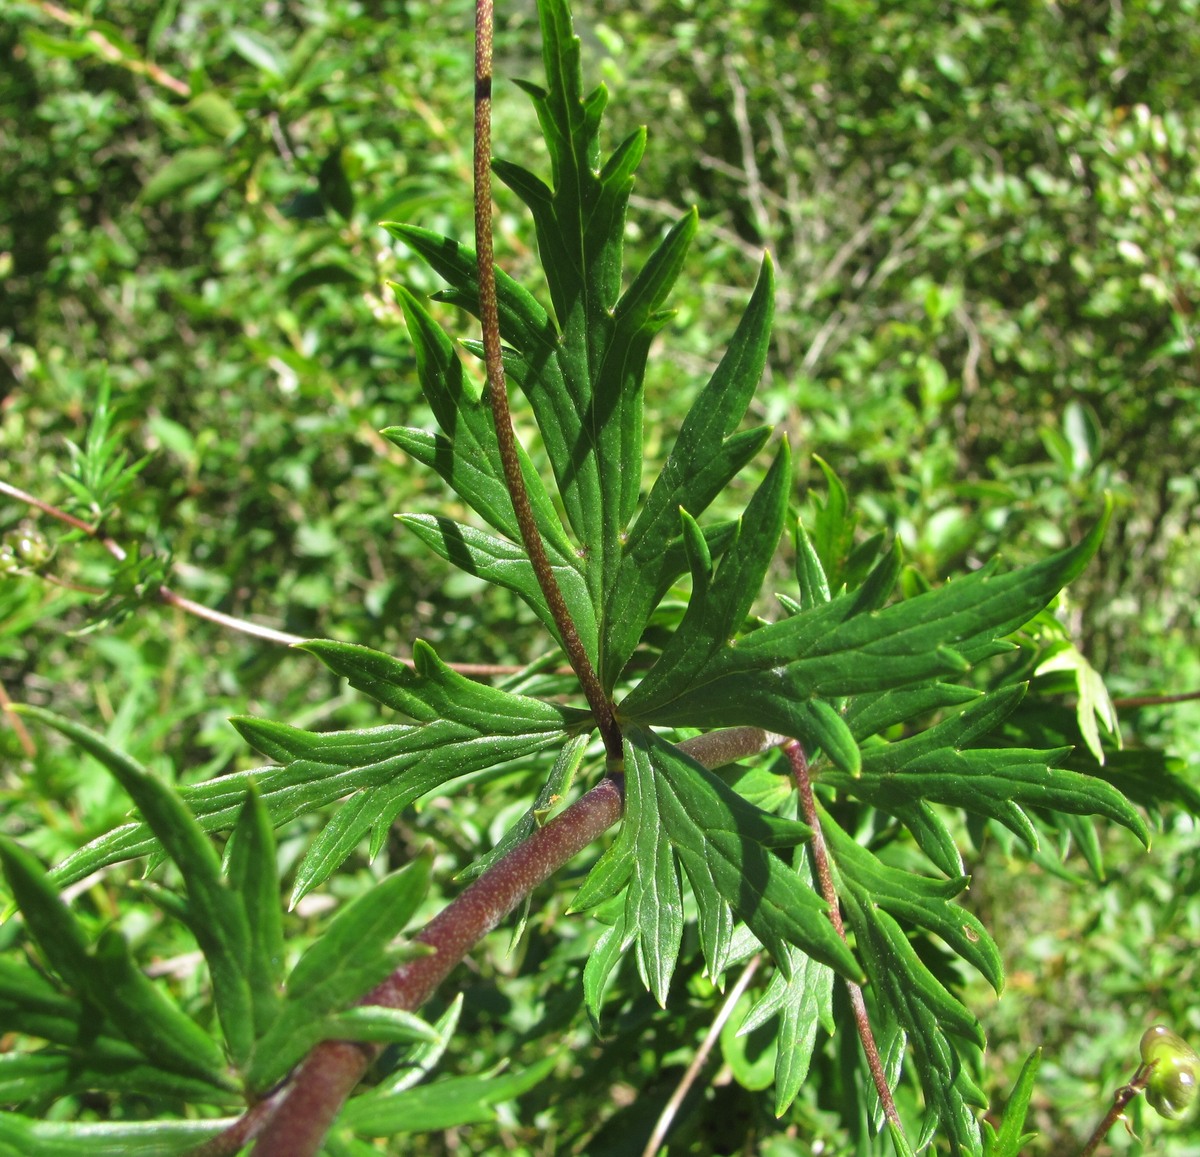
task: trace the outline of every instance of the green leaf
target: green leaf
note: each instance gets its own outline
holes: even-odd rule
[[[93,971],[89,981],[88,994],[97,1006],[103,1008],[116,1028],[150,1060],[159,1066],[202,1078],[219,1087],[233,1087],[225,1073],[225,1059],[221,1050],[208,1034],[176,1006],[134,964],[124,937],[113,928],[102,933],[92,954]]]
[[[758,283],[720,364],[689,410],[671,452],[627,536],[606,609],[603,665],[609,687],[627,662],[665,585],[680,572],[671,573],[668,549],[679,535],[678,512],[681,508],[698,517],[767,440],[769,429],[760,428],[740,434],[734,433],[749,404],[764,367],[773,313],[773,273],[769,258],[765,258]]]
[[[86,728],[38,708],[22,707],[23,712],[60,732],[98,760],[118,781],[142,814],[145,824],[184,878],[188,894],[189,925],[210,968],[217,1009],[231,1054],[239,1064],[249,1055],[253,1040],[253,1013],[249,978],[250,938],[245,908],[221,876],[219,858],[213,846],[176,791],[157,780],[126,755],[110,747],[102,737]]]
[[[940,881],[888,866],[852,839],[831,818],[823,817],[821,823],[824,836],[840,877],[858,888],[864,896],[869,896],[874,906],[890,913],[906,926],[923,928],[938,935],[957,955],[972,963],[999,994],[1003,985],[1003,961],[997,946],[978,919],[952,901],[968,887],[967,877]]]
[[[825,904],[799,876],[768,849],[793,846],[810,836],[805,825],[770,815],[743,800],[720,779],[661,738],[636,726],[626,728],[626,814],[618,839],[592,871],[572,906],[580,910],[595,906],[625,889],[621,948],[636,944],[639,966],[657,1000],[663,1003],[677,955],[682,929],[682,907],[676,859],[687,875],[699,909],[701,943],[710,975],[718,975],[726,963],[734,917],[744,922],[785,971],[791,962],[785,947],[790,944],[850,977],[860,976],[858,966],[829,921]],[[605,977],[597,974],[590,987],[598,993]]]
[[[680,670],[682,678],[662,679],[655,668],[621,705],[621,714],[640,722],[709,728],[750,724],[799,738],[810,746],[821,745],[820,724],[830,719],[815,717],[810,702],[928,682],[1003,650],[1000,638],[1018,628],[1048,603],[1061,587],[1079,573],[1100,543],[1108,513],[1083,542],[1042,562],[1001,575],[991,566],[959,581],[877,611],[866,612],[854,591],[754,631],[735,641],[704,652]],[[659,665],[671,654],[684,644],[671,642]],[[842,760],[843,769],[853,774],[857,767]]]
[[[476,878],[515,847],[524,842],[541,824],[546,816],[568,793],[589,746],[590,735],[577,735],[569,738],[559,754],[552,769],[534,802],[494,847],[457,875],[456,880],[467,882]]]
[[[286,999],[289,1003],[302,1001],[313,1011],[327,1012],[361,997],[372,984],[363,984],[360,976],[376,972],[379,958],[412,917],[425,894],[429,883],[431,858],[423,854],[403,869],[387,877],[340,910],[320,937],[306,950],[288,977]]]
[[[874,1006],[872,1024],[877,1037],[887,1037],[898,1028],[908,1039],[928,1108],[953,1154],[974,1153],[979,1150],[979,1128],[973,1108],[986,1106],[986,1100],[972,1080],[962,1057],[963,1045],[983,1048],[985,1038],[977,1021],[924,965],[901,926],[885,910],[875,907],[872,895],[851,881],[838,892],[870,981],[866,991]],[[957,1037],[961,1044],[952,1043],[950,1036]]]
[[[245,123],[232,103],[218,91],[211,89],[200,93],[189,101],[184,107],[186,114],[202,128],[213,136],[223,140],[240,131]]]
[[[156,171],[141,191],[141,199],[144,204],[153,205],[172,197],[193,186],[212,174],[221,170],[227,161],[224,149],[209,146],[181,150]]]
[[[431,1132],[495,1120],[495,1105],[514,1099],[545,1081],[558,1063],[558,1057],[550,1056],[519,1072],[504,1075],[454,1078],[393,1093],[369,1092],[350,1101],[339,1117],[337,1123],[369,1136],[385,1137],[406,1133]]]
[[[454,1036],[461,1015],[464,999],[461,990],[432,1027],[437,1039],[417,1044],[407,1050],[395,1067],[393,1074],[376,1087],[381,1095],[400,1092],[420,1082],[436,1067]]]
[[[429,883],[430,857],[422,856],[404,869],[386,878],[340,910],[320,937],[305,952],[289,975],[282,1008],[268,1031],[259,1040],[245,1080],[251,1089],[263,1090],[276,1083],[318,1040],[338,1035],[328,1022],[329,1015],[355,1002],[388,977],[400,963],[424,952],[423,946],[392,943],[410,919],[423,898]]]
[[[383,1044],[408,1043],[443,1044],[442,1039],[434,1027],[411,1012],[375,1005],[367,1005],[347,1009],[326,1018],[326,1039],[342,1039]]]
[[[996,728],[1015,708],[1025,693],[1025,685],[1015,685],[976,699],[968,708],[913,737],[892,743],[876,743],[865,748],[861,773],[853,778],[834,770],[822,772],[822,782],[902,819],[938,864],[945,869],[947,852],[933,853],[934,843],[945,844],[928,811],[916,804],[942,803],[998,820],[1036,849],[1038,843],[1037,832],[1024,809],[1035,806],[1069,814],[1102,815],[1130,829],[1144,844],[1149,838],[1144,819],[1116,788],[1097,778],[1057,767],[1070,749],[1050,751],[1015,748],[967,749],[967,745]]]
[[[528,604],[560,643],[558,627],[547,605],[536,575],[523,547],[442,517],[425,515],[399,515],[399,520],[440,556],[467,573],[514,591]],[[574,566],[550,564],[573,621],[589,654],[595,654],[598,636],[593,606],[582,575]]]
[[[113,1028],[156,1065],[224,1089],[233,1088],[226,1074],[223,1054],[208,1034],[184,1014],[134,965],[123,937],[113,929],[102,933],[94,949],[89,949],[86,931],[62,901],[38,862],[12,841],[0,837],[0,860],[30,932],[50,964],[82,997],[107,1016]],[[85,1012],[49,994],[43,982],[27,979],[18,989],[20,1002],[28,1010],[40,990],[42,1008],[74,1022],[77,1036]],[[9,991],[13,990],[14,973],[7,977]],[[34,1032],[39,1027],[35,1021],[27,1024]]]
[[[275,42],[259,32],[246,28],[232,28],[229,33],[229,40],[235,51],[249,63],[255,66],[273,80],[282,80],[288,70],[288,62],[287,55]]]
[[[216,1119],[201,1121],[122,1122],[118,1123],[39,1121],[10,1112],[0,1112],[0,1153],[5,1157],[172,1157],[217,1135],[234,1124],[237,1118]]]
[[[244,907],[250,939],[249,952],[251,994],[253,998],[256,1035],[261,1035],[277,1013],[280,999],[278,987],[283,978],[284,943],[276,846],[269,814],[254,784],[252,780],[242,810],[227,845],[227,879]]]
[[[778,1044],[775,1060],[775,1115],[780,1118],[794,1101],[807,1077],[816,1046],[818,1026],[831,1035],[835,1030],[832,1002],[835,975],[833,971],[795,948],[788,947],[789,970],[777,970],[760,998],[748,1011],[738,1031],[744,1033],[752,1031],[776,1016],[780,1019],[776,1032]]]
[[[983,1122],[983,1157],[1019,1157],[1026,1144],[1037,1136],[1036,1132],[1023,1132],[1036,1077],[1041,1058],[1041,1048],[1034,1050],[1025,1061],[1005,1108],[1001,1126],[998,1132],[987,1122]]]
[[[413,341],[421,389],[442,431],[441,439],[418,431],[390,428],[382,432],[420,461],[433,467],[488,523],[515,543],[522,540],[507,490],[489,408],[468,385],[452,341],[409,291],[394,285]],[[553,562],[578,566],[579,561],[543,483],[524,452],[520,451],[522,473],[538,528]]]
[[[564,708],[531,698],[517,695],[470,680],[443,664],[429,645],[419,640],[414,644],[412,668],[390,656],[363,646],[317,639],[300,645],[337,673],[349,679],[352,685],[379,701],[422,722],[444,721],[475,729],[476,733],[500,736],[524,734],[537,731],[557,732],[586,723],[589,714]]]
[[[86,991],[90,966],[88,951],[89,938],[84,928],[69,908],[65,905],[37,860],[13,841],[3,837],[0,841],[0,863],[31,936],[49,965],[68,986],[81,993]]]
[[[748,505],[733,540],[724,555],[715,575],[711,575],[712,563],[697,525],[685,512],[683,520],[685,541],[690,541],[694,552],[692,564],[693,593],[683,620],[670,639],[658,661],[618,707],[621,717],[644,722],[662,722],[660,707],[676,698],[678,688],[686,688],[698,681],[739,631],[765,576],[783,528],[790,482],[789,459],[786,443],[782,445],[769,472]]]

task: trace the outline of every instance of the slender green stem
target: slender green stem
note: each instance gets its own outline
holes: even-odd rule
[[[803,818],[813,832],[811,843],[815,873],[821,893],[829,906],[829,916],[839,936],[846,942],[846,935],[827,849],[821,829],[806,756],[800,744],[793,739],[783,746],[792,766],[794,779],[797,785]],[[889,1085],[870,1021],[862,989],[858,984],[846,981],[856,1026],[872,1078],[887,1120],[903,1136],[904,1130]]]
[[[475,233],[478,267],[480,317],[490,401],[503,470],[523,543],[571,665],[579,679],[603,739],[610,763],[619,763],[622,756],[621,737],[612,706],[588,656],[552,570],[532,511],[521,470],[517,442],[510,414],[501,345],[492,231],[491,174],[491,107],[494,10],[492,0],[476,0],[474,191]]]

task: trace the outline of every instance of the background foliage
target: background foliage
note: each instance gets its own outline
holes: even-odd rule
[[[54,555],[31,570],[107,592],[102,599],[20,572],[0,584],[0,682],[11,696],[86,720],[154,769],[185,782],[252,764],[227,716],[266,713],[306,726],[374,724],[375,710],[307,656],[244,638],[153,604],[159,577],[196,600],[285,629],[403,652],[417,634],[457,661],[526,662],[542,644],[534,617],[515,599],[446,570],[392,520],[396,511],[446,510],[440,487],[376,432],[387,425],[428,426],[411,347],[386,281],[432,291],[436,280],[376,225],[402,219],[457,237],[469,235],[469,10],[456,3],[282,3],[257,13],[186,0],[158,7],[103,3],[70,18],[51,4],[15,3],[0,14],[0,186],[2,477],[105,526],[136,558],[127,567],[41,518]],[[1048,734],[1070,729],[1076,643],[1119,697],[1196,686],[1198,299],[1200,113],[1194,87],[1200,8],[1194,1],[1051,5],[698,2],[575,6],[586,50],[613,89],[614,138],[638,122],[652,126],[629,243],[637,255],[691,202],[703,222],[648,389],[647,472],[730,333],[765,245],[777,259],[776,337],[756,417],[783,423],[818,494],[826,487],[807,452],[828,459],[856,496],[863,531],[898,530],[917,569],[935,581],[1003,547],[1017,561],[1078,539],[1110,488],[1119,510],[1100,557],[1060,607],[1066,671],[1041,674],[1037,709]],[[989,1014],[988,1087],[1005,1091],[1032,1046],[1046,1049],[1032,1108],[1044,1153],[1065,1152],[1132,1068],[1140,1029],[1155,1018],[1200,1037],[1200,1012],[1189,1008],[1200,923],[1193,821],[1171,811],[1147,860],[1119,832],[1058,862],[980,832],[970,903],[1011,956],[1009,992]],[[661,1012],[628,975],[601,1040],[580,1014],[579,975],[595,934],[563,916],[570,880],[546,894],[532,919],[548,934],[490,941],[466,998],[450,1071],[479,1074],[504,1055],[534,1061],[551,1029],[566,1041],[560,1075],[474,1134],[472,1149],[613,1152],[653,1121],[720,1003],[692,959],[686,999]],[[841,1152],[837,1053],[823,1055],[825,1101],[810,1089],[781,1130],[750,1043],[729,1036],[710,1087],[687,1104],[671,1152]],[[4,728],[4,831],[53,862],[121,820],[127,803],[97,767],[42,739],[32,759]],[[381,861],[333,877],[324,896],[346,898],[433,838],[442,881],[503,829],[544,771],[535,767],[453,803],[402,815]],[[118,927],[189,990],[177,930],[148,922],[121,877],[107,877],[86,895],[89,918]],[[1167,749],[1184,777],[1195,765],[1194,708],[1122,711],[1126,745]],[[141,471],[108,497],[89,474],[88,425],[104,382],[111,392],[115,436]],[[529,11],[501,12],[498,72],[537,75]],[[530,270],[532,238],[514,198],[500,190],[500,260],[517,276]],[[495,133],[508,157],[533,138],[526,99],[501,85]],[[290,919],[297,948],[327,901],[318,891]],[[18,546],[30,511],[0,499],[0,525]],[[1189,1141],[1135,1120],[1160,1153],[1188,1153]],[[287,832],[280,850],[286,868],[320,821]],[[63,1115],[104,1116],[110,1108],[79,1098]],[[1107,743],[1110,775],[1135,764]],[[1082,887],[1105,851],[1108,872]]]

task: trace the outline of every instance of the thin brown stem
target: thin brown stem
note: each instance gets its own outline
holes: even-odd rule
[[[1128,709],[1164,705],[1200,700],[1200,689],[1189,692],[1170,694],[1123,697],[1114,698],[1112,702],[1114,707],[1118,709]]]
[[[813,832],[811,843],[814,867],[820,891],[829,906],[829,916],[839,936],[846,942],[846,935],[826,844],[822,833],[805,752],[798,742],[790,740],[783,746],[792,766],[794,779],[797,785],[803,818]],[[873,1081],[886,1117],[893,1127],[903,1135],[904,1131],[889,1085],[873,1032],[861,986],[847,979],[846,984],[858,1033]]]
[[[37,753],[37,748],[28,730],[19,716],[11,709],[13,705],[2,683],[0,683],[0,712],[12,727],[20,745],[28,758],[34,758]]]
[[[761,962],[761,955],[755,954],[749,960],[709,1028],[704,1039],[661,1113],[649,1140],[642,1153],[642,1157],[654,1157],[665,1140],[674,1119],[712,1051],[725,1025],[734,1011],[739,1000],[751,981]]]
[[[521,469],[516,436],[512,424],[502,355],[492,230],[491,173],[491,113],[494,10],[492,0],[476,0],[474,188],[475,235],[478,266],[480,317],[490,402],[503,471],[523,543],[572,668],[576,672],[603,739],[610,762],[618,766],[622,756],[621,736],[612,706],[590,660],[552,570],[528,497]]]
[[[1130,1082],[1115,1091],[1112,1104],[1079,1153],[1078,1157],[1093,1157],[1100,1145],[1116,1123],[1123,1119],[1125,1109],[1133,1099],[1144,1091],[1148,1083],[1153,1069],[1153,1065],[1140,1065]]]
[[[191,88],[187,83],[173,76],[154,63],[129,56],[114,44],[98,29],[89,27],[88,19],[47,0],[34,0],[38,8],[47,16],[82,32],[97,51],[108,63],[121,67],[146,78],[184,98],[191,97]]]

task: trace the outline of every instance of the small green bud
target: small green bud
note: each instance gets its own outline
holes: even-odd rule
[[[1200,1056],[1179,1036],[1163,1025],[1154,1025],[1143,1034],[1140,1047],[1143,1064],[1152,1067],[1146,1088],[1146,1100],[1160,1115],[1168,1119],[1176,1119],[1184,1115],[1196,1099],[1200,1074]]]
[[[19,569],[35,569],[45,564],[53,556],[53,548],[43,533],[27,522],[21,524],[18,528],[7,533],[0,548],[0,572],[13,573]]]

